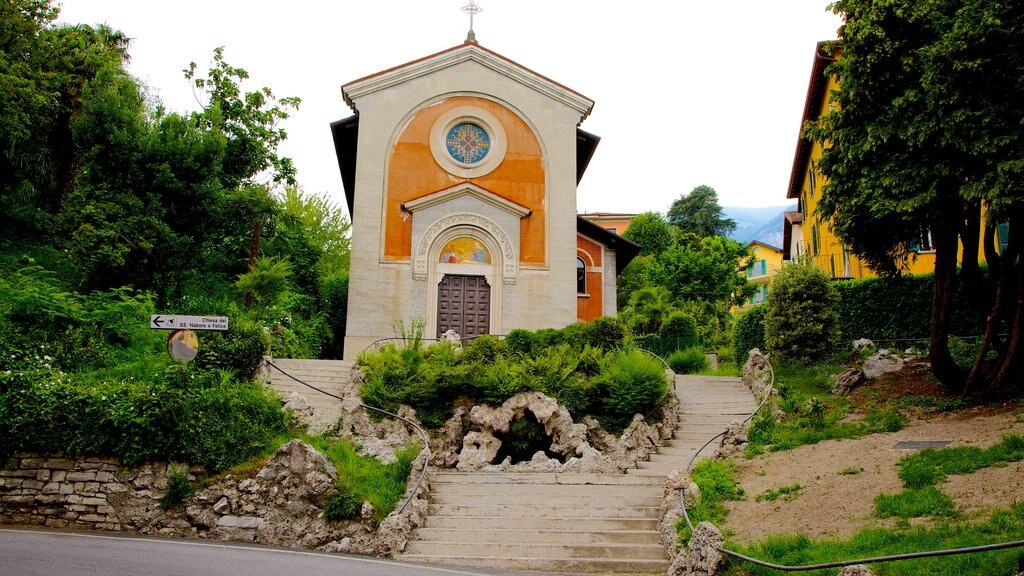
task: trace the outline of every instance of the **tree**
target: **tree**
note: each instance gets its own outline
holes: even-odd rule
[[[838,314],[835,308],[839,293],[823,269],[816,266],[790,264],[782,267],[772,280],[769,287],[769,296],[763,321],[764,331],[764,341],[769,351],[779,359],[803,361],[814,361],[825,357],[832,349],[838,338]]]
[[[722,208],[718,203],[718,196],[714,189],[706,185],[701,185],[696,187],[688,194],[674,201],[667,214],[668,221],[677,227],[685,234],[694,234],[701,238],[718,235],[726,235],[737,227],[734,220],[724,217]]]
[[[640,256],[659,254],[674,244],[676,240],[676,232],[670,224],[658,212],[645,212],[634,217],[631,221],[627,230],[623,233],[623,237],[636,243],[641,246]]]
[[[1024,12],[1018,2],[998,0],[899,0],[883,3],[866,0],[838,0],[832,8],[846,20],[839,31],[842,55],[827,71],[838,79],[840,88],[831,94],[837,108],[806,128],[806,136],[826,143],[819,170],[828,178],[819,206],[822,216],[831,219],[836,233],[878,272],[896,275],[908,256],[908,244],[930,231],[936,259],[929,354],[935,376],[948,387],[967,393],[993,394],[1020,387],[1024,370],[1024,348],[1021,337],[1024,317],[1020,230],[1024,229],[1024,135],[1019,120],[1024,117],[1024,100],[1019,97],[1024,70]],[[978,311],[988,321],[976,359],[970,369],[956,365],[948,346],[953,294],[957,284],[957,256],[962,244],[962,277]],[[1008,243],[997,253],[994,230],[1002,221],[1009,224]],[[983,250],[988,267],[987,276],[978,268],[979,239],[985,209]]]

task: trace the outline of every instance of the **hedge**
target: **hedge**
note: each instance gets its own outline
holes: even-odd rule
[[[840,295],[837,309],[842,337],[846,340],[865,338],[876,340],[915,338],[928,339],[930,331],[930,320],[934,278],[934,273],[889,278],[881,277],[838,281],[834,283]],[[982,316],[969,304],[970,300],[962,286],[958,286],[953,298],[953,315],[950,332],[955,335],[966,336],[979,334],[982,330]]]

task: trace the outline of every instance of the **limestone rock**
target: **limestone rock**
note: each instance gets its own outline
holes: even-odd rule
[[[715,576],[722,564],[724,557],[720,550],[724,540],[720,531],[708,522],[701,522],[694,530],[689,542],[688,552],[679,554],[673,561],[668,571],[668,576]]]
[[[748,359],[743,368],[743,375],[742,380],[745,385],[749,387],[756,397],[761,401],[768,392],[769,386],[771,386],[771,372],[767,358],[759,349],[755,348],[748,353]]]
[[[463,447],[460,453],[457,469],[461,471],[470,471],[477,470],[493,461],[496,456],[501,445],[501,441],[488,432],[474,431],[466,434],[463,440]]]
[[[738,420],[730,423],[720,441],[720,444],[715,453],[716,457],[733,453],[738,451],[745,450],[748,443],[747,424]]]
[[[840,395],[846,395],[862,383],[865,376],[864,372],[856,368],[849,368],[836,377],[832,390],[833,394]]]
[[[874,342],[869,339],[865,338],[860,338],[862,339],[855,340],[852,345],[853,346],[853,350],[859,352],[863,350],[869,349],[873,349],[875,346]]]
[[[903,358],[885,349],[878,351],[864,361],[863,370],[865,378],[869,379],[873,379],[883,374],[900,370],[904,367],[905,362]]]
[[[231,511],[229,500],[225,497],[222,496],[213,506],[214,513],[223,514],[229,514]]]

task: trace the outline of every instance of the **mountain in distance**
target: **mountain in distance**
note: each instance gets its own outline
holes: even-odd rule
[[[723,206],[723,215],[736,221],[736,228],[728,237],[746,243],[755,240],[777,247],[781,248],[783,241],[783,219],[785,210],[796,210],[796,204],[765,207],[753,207]]]

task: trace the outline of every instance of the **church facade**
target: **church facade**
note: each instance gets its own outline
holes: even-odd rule
[[[345,354],[349,358],[378,339],[392,337],[394,322],[422,319],[429,339],[453,329],[464,338],[481,334],[504,334],[515,328],[557,327],[615,313],[615,277],[639,247],[576,216],[576,186],[600,139],[577,128],[593,108],[593,101],[469,40],[464,44],[343,85],[343,96],[355,114],[331,125],[352,224],[351,264]]]

